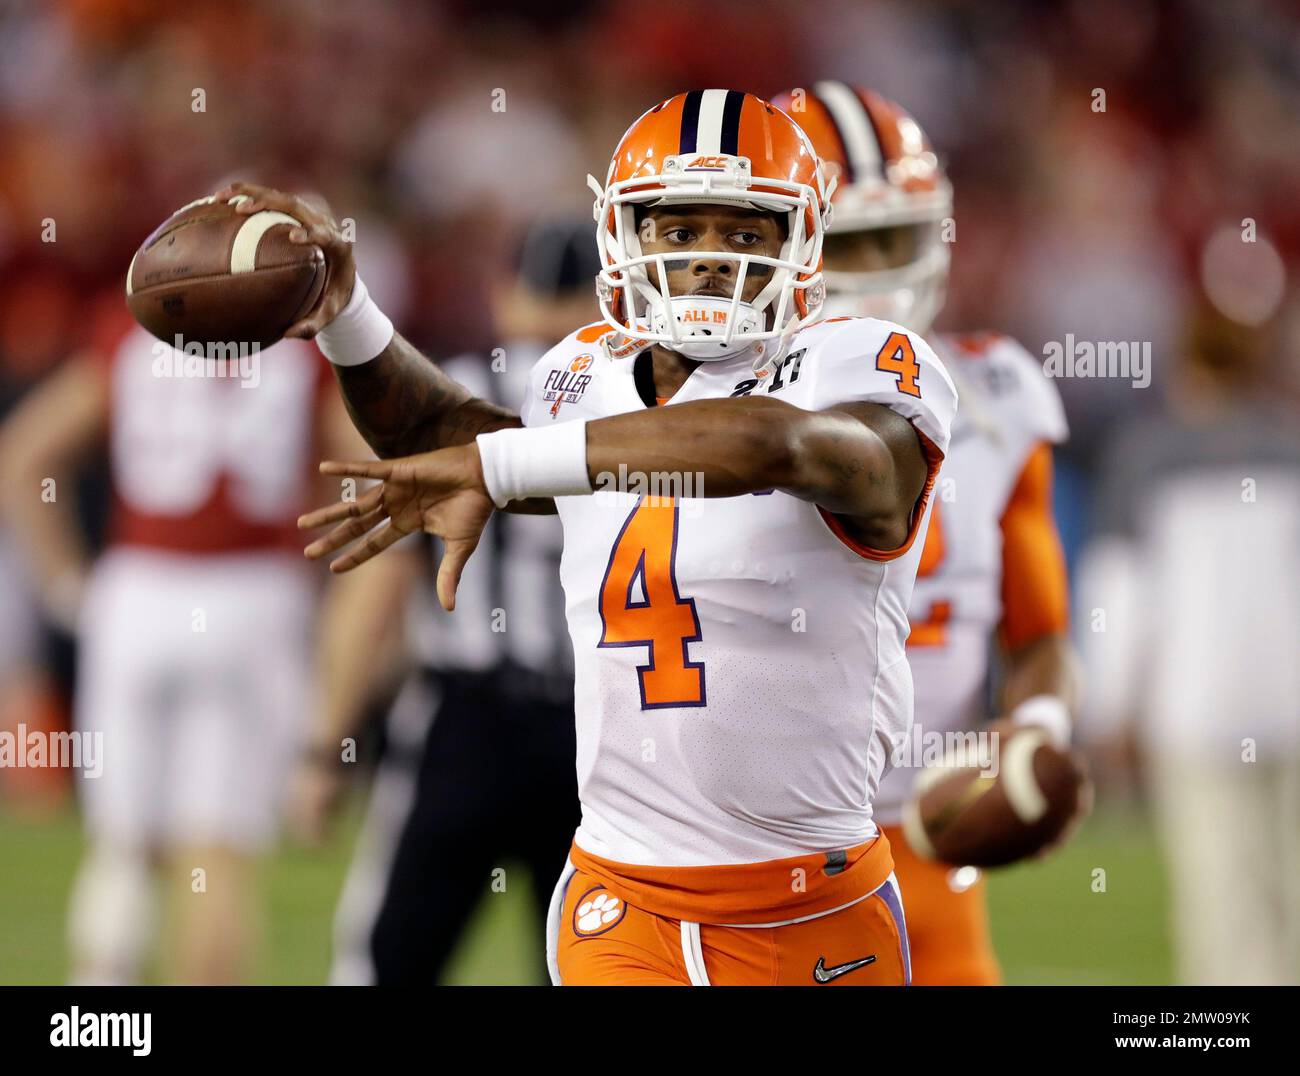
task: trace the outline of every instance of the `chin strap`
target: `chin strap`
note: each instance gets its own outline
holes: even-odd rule
[[[761,381],[767,378],[788,352],[794,337],[802,326],[799,326],[785,332],[768,346],[760,344],[752,366],[755,376]]]

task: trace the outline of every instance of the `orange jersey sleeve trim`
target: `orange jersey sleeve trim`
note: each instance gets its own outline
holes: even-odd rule
[[[689,867],[665,867],[621,863],[595,856],[574,843],[569,857],[575,868],[601,882],[631,905],[660,916],[704,924],[755,925],[783,922],[832,911],[877,889],[893,872],[893,860],[888,839],[882,834],[868,842],[843,851],[811,854],[754,863]]]
[[[916,434],[921,444],[927,463],[927,477],[921,494],[914,509],[908,534],[903,544],[892,550],[879,550],[860,543],[849,534],[842,521],[834,514],[817,505],[817,510],[830,530],[844,545],[863,558],[882,562],[894,560],[906,554],[910,549],[918,534],[944,455],[918,428]]]
[[[1002,595],[1003,614],[1001,634],[1004,645],[1013,650],[1046,636],[1065,633],[1069,624],[1068,579],[1065,559],[1052,508],[1053,463],[1051,445],[1042,442],[1029,455],[1000,521],[1003,542],[1002,561]]]

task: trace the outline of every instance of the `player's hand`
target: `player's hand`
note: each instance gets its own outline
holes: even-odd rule
[[[1056,838],[1047,843],[1029,858],[1035,860],[1041,860],[1050,856],[1071,841],[1091,812],[1094,801],[1094,791],[1086,759],[1079,751],[1071,749],[1070,753],[1082,772],[1083,782],[1079,792],[1079,801],[1077,810]],[[1017,731],[1027,728],[1041,728],[1036,723],[1015,721],[1009,716],[994,720],[988,727],[989,733],[999,738],[1009,737]],[[1051,733],[1050,729],[1043,728],[1044,732]]]
[[[440,604],[448,611],[454,610],[456,590],[465,564],[475,550],[494,506],[485,489],[477,446],[472,443],[399,459],[361,462],[324,461],[320,466],[321,474],[381,480],[379,484],[353,500],[346,500],[300,517],[298,527],[309,530],[337,523],[329,533],[305,547],[308,559],[321,559],[360,539],[351,550],[330,563],[331,572],[349,571],[389,548],[407,534],[422,530],[442,539],[444,550],[436,585]]]
[[[352,243],[345,239],[329,208],[322,200],[306,198],[252,183],[234,182],[215,194],[218,199],[225,201],[238,195],[248,196],[235,209],[238,214],[247,215],[263,210],[279,211],[290,215],[303,226],[289,230],[289,240],[295,244],[319,246],[324,254],[326,266],[326,279],[319,299],[311,311],[283,334],[288,337],[311,338],[335,318],[351,297],[356,275]]]

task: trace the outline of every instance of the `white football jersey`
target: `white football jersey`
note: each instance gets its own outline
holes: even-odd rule
[[[934,749],[927,735],[975,728],[989,716],[986,692],[991,642],[1002,617],[1002,535],[1000,521],[1031,452],[1043,442],[1060,443],[1068,433],[1059,393],[1032,356],[1011,338],[994,334],[938,335],[931,339],[958,388],[962,405],[952,430],[950,446],[933,497],[932,517],[912,599],[908,653],[915,683],[915,722],[898,761],[883,780],[875,805],[877,822],[892,826],[900,821],[901,809],[923,761],[933,759]]]
[[[731,498],[649,498],[599,489],[594,495],[556,498],[565,536],[561,572],[576,669],[577,766],[583,818],[575,840],[584,851],[616,862],[659,866],[693,866],[757,862],[860,845],[876,834],[871,805],[892,742],[904,733],[912,717],[912,681],[905,654],[908,606],[928,516],[928,497],[917,513],[907,545],[889,554],[853,547],[833,518],[811,503],[775,490]],[[953,384],[927,344],[889,322],[852,318],[819,323],[798,333],[776,371],[758,383],[748,354],[700,365],[666,404],[764,393],[810,411],[859,400],[885,404],[911,420],[931,455],[930,486],[947,444],[957,401]],[[635,358],[608,358],[599,342],[605,327],[593,325],[566,338],[539,361],[521,411],[526,426],[609,416],[645,408],[634,379]]]

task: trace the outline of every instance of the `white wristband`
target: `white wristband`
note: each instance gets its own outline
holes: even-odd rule
[[[489,495],[499,509],[511,501],[535,496],[544,497],[589,494],[592,488],[588,475],[586,453],[586,420],[573,420],[553,426],[503,430],[479,435],[476,439],[480,454],[485,483]]]
[[[1047,732],[1052,744],[1064,750],[1070,743],[1072,722],[1069,711],[1064,701],[1057,696],[1042,694],[1027,699],[1017,705],[1009,715],[1013,723],[1020,725],[1034,725],[1042,728]]]
[[[315,339],[320,350],[331,363],[341,366],[357,366],[368,362],[379,355],[390,343],[394,334],[393,324],[371,299],[361,278],[357,275],[350,300],[333,320],[316,334]]]

